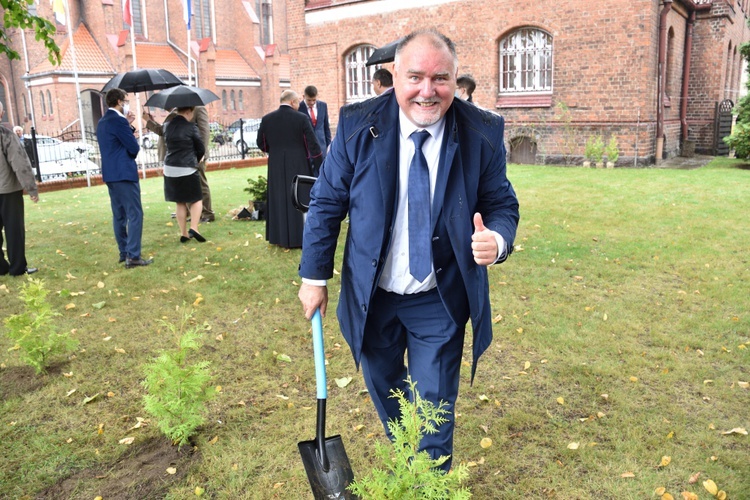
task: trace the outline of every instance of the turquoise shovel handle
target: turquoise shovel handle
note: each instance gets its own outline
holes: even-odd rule
[[[319,309],[316,310],[312,318],[312,331],[316,379],[317,399],[327,399],[327,386],[325,362],[323,335],[322,320]]]

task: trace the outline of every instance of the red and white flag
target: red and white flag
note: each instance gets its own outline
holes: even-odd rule
[[[123,0],[123,22],[129,26],[132,26],[132,11],[131,0]]]

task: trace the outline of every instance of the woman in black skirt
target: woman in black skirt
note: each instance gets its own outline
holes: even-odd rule
[[[205,148],[197,126],[191,122],[194,110],[193,106],[177,108],[177,116],[164,124],[164,136],[167,152],[164,161],[164,183],[165,201],[176,202],[176,216],[181,233],[180,241],[184,243],[193,238],[199,242],[206,242],[205,238],[197,231],[202,211],[202,194],[199,174],[197,168],[198,163],[205,153]],[[190,229],[187,228],[187,217],[190,212]]]

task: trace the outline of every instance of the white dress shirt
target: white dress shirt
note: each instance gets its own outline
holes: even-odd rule
[[[409,169],[415,150],[414,142],[409,138],[414,131],[426,130],[431,136],[424,141],[422,148],[429,170],[430,186],[430,199],[432,204],[437,175],[444,132],[445,118],[441,118],[438,122],[428,127],[420,128],[415,125],[399,109],[399,150],[398,195],[397,207],[393,224],[392,241],[379,282],[379,287],[385,290],[399,294],[411,294],[429,290],[437,286],[434,268],[424,281],[420,283],[411,276],[409,265],[408,190]]]

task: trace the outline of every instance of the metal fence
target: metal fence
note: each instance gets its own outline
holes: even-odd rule
[[[38,181],[42,182],[80,176],[95,175],[101,173],[101,158],[95,129],[87,127],[83,135],[79,126],[71,126],[61,133],[47,134],[40,132],[32,127],[31,133],[24,136],[23,145],[31,161]],[[211,136],[208,157],[209,161],[240,159],[264,155],[256,146],[257,130],[261,119],[241,119],[226,125],[216,122],[209,123]],[[143,128],[143,137],[138,137],[141,148],[136,159],[139,169],[157,169],[162,167],[157,151],[159,136]]]

